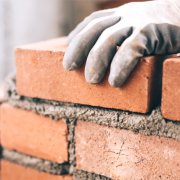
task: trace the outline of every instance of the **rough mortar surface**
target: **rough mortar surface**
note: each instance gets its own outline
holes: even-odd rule
[[[6,149],[3,149],[2,154],[2,158],[5,160],[21,165],[26,167],[29,168],[35,169],[39,171],[47,172],[51,174],[55,174],[60,175],[67,174],[69,173],[69,169],[70,165],[68,163],[60,164],[50,161],[41,159],[34,157],[26,155],[20,153],[15,151],[11,151]]]
[[[10,162],[5,160],[1,160],[1,179],[6,180],[73,180],[73,177],[67,174],[68,175],[60,175],[50,174],[46,172],[39,171],[31,168],[27,168],[23,166]]]
[[[70,166],[69,173],[70,174],[72,175],[74,173],[76,165],[75,149],[75,130],[76,120],[74,119],[63,119],[64,122],[68,124],[68,143],[69,141],[68,153]]]
[[[45,160],[30,156],[19,153],[19,152],[7,150],[8,149],[3,149],[2,156],[3,159],[7,161],[15,163],[25,167],[35,169],[39,171],[46,172],[51,174],[62,175],[69,174],[67,173],[72,174],[72,170],[68,169],[71,167],[70,166],[68,163],[62,164],[60,164],[53,162]],[[112,180],[112,179],[107,177],[96,174],[83,171],[79,170],[73,169],[73,178],[76,180]],[[74,149],[76,148],[71,148]],[[72,153],[74,153],[73,151]],[[72,156],[74,157],[76,156]],[[74,162],[74,158],[73,159]]]
[[[112,179],[107,177],[97,174],[84,171],[80,170],[75,170],[74,175],[73,173],[73,178],[76,180],[114,180]]]
[[[28,110],[35,112],[44,116],[50,116],[51,118],[56,120],[64,118],[71,119],[77,119],[85,121],[92,122],[102,125],[106,125],[110,127],[115,127],[115,128],[131,130],[142,134],[147,135],[161,136],[175,139],[180,140],[180,122],[175,121],[171,121],[163,118],[160,110],[160,106],[156,107],[151,113],[147,114],[141,114],[124,111],[118,110],[108,109],[96,107],[81,105],[69,103],[60,102],[48,100],[44,100],[36,98],[31,98],[17,95],[16,82],[15,75],[12,75],[7,78],[5,89],[6,93],[6,97],[10,104],[14,105],[13,106]]]

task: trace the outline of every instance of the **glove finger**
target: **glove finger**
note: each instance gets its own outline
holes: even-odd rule
[[[77,68],[86,60],[89,53],[89,52],[94,45],[97,40],[102,32],[107,28],[119,22],[120,18],[119,16],[109,16],[107,17],[99,18],[92,21],[74,38],[73,39],[66,51],[64,58],[63,63],[64,68],[68,70],[74,70]]]
[[[130,36],[132,32],[132,27],[126,24],[128,23],[124,21],[120,21],[120,22],[111,27],[110,27],[103,32],[93,48],[90,52],[87,59],[85,70],[85,77],[87,82],[93,84],[99,83],[103,78],[109,65],[115,54],[117,50],[117,46],[120,46],[124,40]]]
[[[71,40],[82,30],[93,20],[99,18],[109,16],[115,13],[115,9],[108,9],[110,10],[106,10],[98,11],[93,13],[89,16],[85,18],[82,22],[78,24],[76,28],[69,34],[67,40],[67,44],[70,44]]]
[[[126,39],[117,52],[112,61],[110,69],[109,81],[110,85],[114,87],[118,87],[122,85],[128,77],[138,62],[139,59],[145,55],[148,51],[148,47],[147,46],[152,43],[148,41],[150,40],[150,39],[142,33],[136,31],[127,39]]]

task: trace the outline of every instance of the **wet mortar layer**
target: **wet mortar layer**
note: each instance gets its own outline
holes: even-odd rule
[[[44,160],[34,157],[22,154],[18,152],[5,149],[3,149],[2,154],[2,159],[15,163],[28,168],[36,169],[36,170],[52,174],[59,175],[63,175],[68,174],[69,170],[69,165],[67,164],[60,164],[45,160]],[[74,170],[73,176],[75,180],[112,180],[112,179],[107,177],[96,174],[83,171],[79,170]]]
[[[71,103],[67,103],[58,101],[46,100],[21,96],[17,94],[16,82],[15,75],[10,75],[6,81],[5,90],[6,98],[10,104],[16,107],[35,112],[44,116],[49,116],[53,119],[56,120],[64,118],[67,119],[76,119],[96,123],[102,125],[106,125],[110,127],[114,127],[116,128],[129,130],[146,135],[150,135],[159,136],[180,140],[180,122],[176,121],[171,121],[163,118],[160,110],[160,106],[156,107],[151,113],[147,114],[141,114],[124,111],[120,110],[116,110],[90,106]]]
[[[76,164],[75,149],[75,131],[76,119],[63,119],[64,122],[67,123],[68,129],[68,140],[69,144],[68,149],[68,155],[70,166],[69,170],[69,174],[73,175],[73,174],[75,170]]]
[[[25,155],[15,151],[11,151],[6,149],[3,149],[2,152],[2,159],[18,164],[28,168],[37,169],[35,170],[46,172],[52,174],[58,175],[62,175],[69,174],[69,167],[70,167],[69,163],[60,164],[46,160],[41,159],[27,155]]]

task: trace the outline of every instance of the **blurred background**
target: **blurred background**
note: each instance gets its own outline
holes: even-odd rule
[[[11,72],[15,72],[14,48],[17,46],[34,42],[41,41],[62,36],[68,35],[70,31],[74,29],[77,24],[94,11],[104,9],[116,7],[134,0],[0,0],[0,83],[1,85],[5,77]]]

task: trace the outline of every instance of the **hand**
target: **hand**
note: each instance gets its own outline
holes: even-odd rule
[[[114,87],[118,87],[122,85],[138,62],[141,57],[151,55],[158,55],[171,54],[180,52],[180,0],[160,0],[156,1],[140,2],[126,4],[117,8],[95,12],[88,17],[73,30],[68,37],[68,43],[70,43],[65,55],[63,62],[64,68],[71,71],[77,68],[87,59],[85,70],[85,77],[87,82],[94,84],[99,83],[103,78],[110,63],[111,63],[110,68],[109,83]],[[121,46],[120,47],[117,52],[117,46]]]

